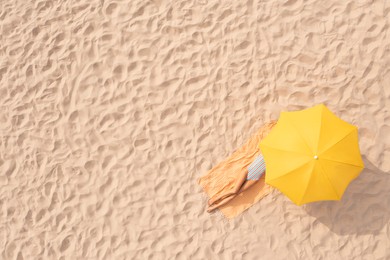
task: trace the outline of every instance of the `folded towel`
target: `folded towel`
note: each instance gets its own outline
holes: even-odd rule
[[[257,131],[243,146],[239,148],[230,156],[218,164],[210,170],[204,176],[199,179],[199,183],[202,187],[209,197],[222,194],[226,194],[233,190],[237,177],[237,173],[241,172],[249,167],[259,155],[260,151],[258,145],[261,140],[269,133],[276,123],[276,121],[273,121],[266,124]],[[270,192],[270,187],[264,181],[264,174],[254,185],[238,194],[234,199],[219,207],[223,214],[228,218],[233,218],[257,202]]]

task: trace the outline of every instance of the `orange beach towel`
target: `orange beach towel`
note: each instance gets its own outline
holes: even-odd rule
[[[230,156],[210,170],[204,176],[199,179],[199,183],[202,187],[209,197],[211,197],[217,194],[224,194],[233,189],[235,181],[237,177],[237,173],[248,167],[260,153],[258,145],[261,140],[269,133],[276,123],[276,121],[271,121],[259,129],[243,146],[238,149]],[[263,175],[253,186],[237,195],[235,198],[219,208],[227,218],[232,218],[243,212],[270,192],[270,187],[265,182],[265,176]]]

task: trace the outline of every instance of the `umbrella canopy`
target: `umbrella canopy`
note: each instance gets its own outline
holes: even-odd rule
[[[298,205],[321,200],[340,200],[349,183],[356,178],[364,167],[359,148],[357,127],[342,120],[332,113],[326,106],[321,104],[304,110],[291,112],[282,112],[276,125],[266,138],[259,145],[265,160],[266,168],[266,183],[278,189],[291,199],[294,203]]]

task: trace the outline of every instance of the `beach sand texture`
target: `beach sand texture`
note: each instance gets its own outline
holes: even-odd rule
[[[0,259],[333,259],[390,259],[390,1],[347,1],[195,0],[170,1],[164,0],[77,0],[45,1],[2,0],[0,7]],[[300,109],[324,102],[340,118],[359,126],[360,144],[366,168],[347,190],[341,202],[320,202],[297,207],[276,190],[229,223],[220,213],[206,214],[205,196],[196,180],[243,144],[264,122],[277,119],[280,111]]]

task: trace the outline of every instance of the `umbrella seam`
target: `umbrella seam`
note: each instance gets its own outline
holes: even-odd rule
[[[272,149],[281,151],[285,152],[298,154],[300,155],[304,155],[310,157],[310,156],[305,153],[302,152],[301,154],[301,152],[286,150],[280,148],[276,148],[268,145],[266,144],[261,143],[260,146],[264,146],[269,148]]]
[[[323,173],[323,174],[326,178],[330,184],[330,185],[339,199],[340,201],[341,197],[338,193],[333,185],[333,184],[329,178],[329,177],[323,167],[321,163],[319,162],[318,162],[320,166]]]
[[[318,136],[315,149],[315,153],[318,153],[318,150],[321,136],[323,121],[324,108],[328,109],[323,105],[321,110],[320,111],[320,125],[318,133]],[[329,110],[328,108],[329,112],[333,113]]]
[[[307,142],[307,141],[301,134],[299,130],[295,125],[294,123],[290,121],[289,117],[285,117],[285,120],[289,122],[291,126],[292,125],[293,126],[298,134],[304,142],[307,148],[309,148],[309,151],[314,154],[314,152],[310,147]]]
[[[343,162],[332,159],[328,159],[323,157],[321,157],[322,160],[326,160],[336,162],[341,164],[345,164],[356,167],[360,168],[364,168],[364,166],[354,164],[350,163]]]
[[[303,200],[305,196],[305,195],[307,192],[307,190],[310,184],[310,182],[312,178],[313,174],[310,174],[310,176],[306,187],[304,191],[301,199],[299,203],[299,205],[302,205],[303,204]],[[313,164],[311,172],[313,172],[314,168],[314,164]]]
[[[301,168],[310,162],[310,160],[306,162],[305,162],[294,169],[289,171],[286,173],[277,177],[272,179],[268,179],[267,182],[270,181],[272,181],[280,178],[292,173],[294,171],[300,168]]]
[[[351,132],[349,132],[338,141],[323,151],[322,150],[320,154],[322,154],[329,150],[331,148],[336,145],[342,141],[356,130],[357,132],[357,128],[356,127],[352,129]]]

